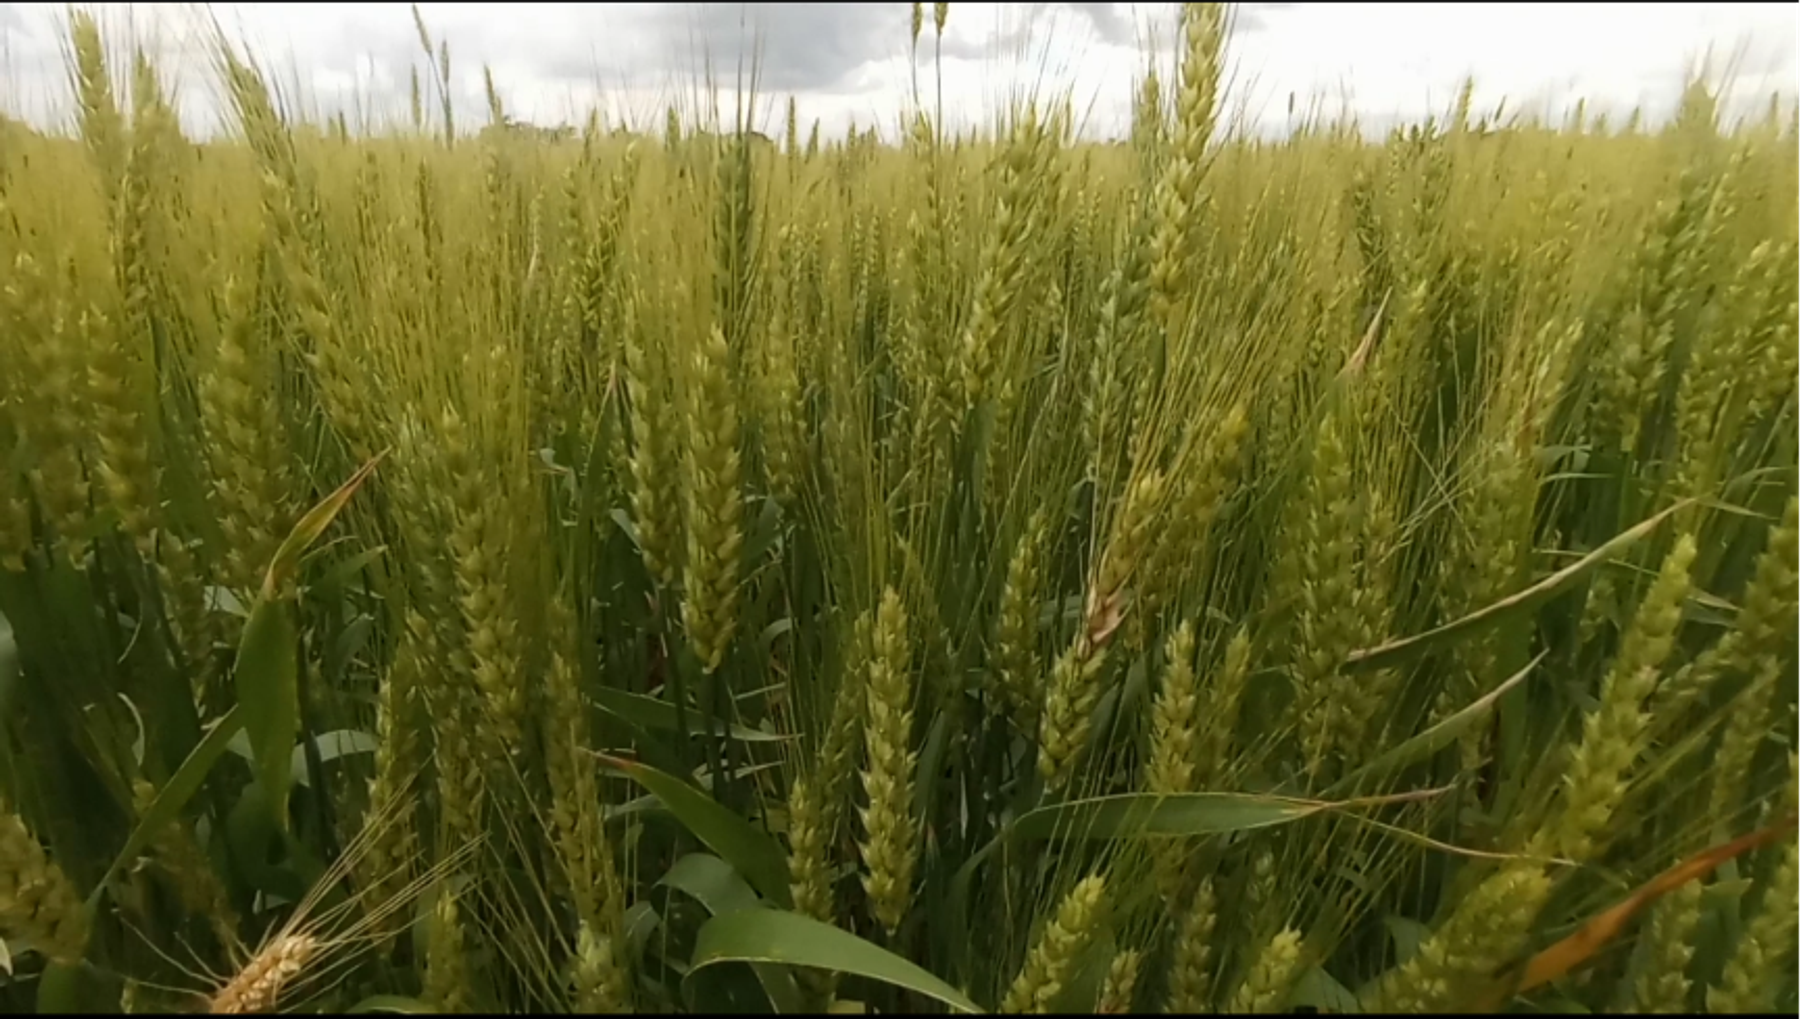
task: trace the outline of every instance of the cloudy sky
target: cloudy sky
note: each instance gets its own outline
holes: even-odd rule
[[[828,137],[852,123],[891,125],[917,82],[929,98],[941,73],[944,105],[957,120],[985,116],[1019,91],[1072,89],[1091,135],[1117,134],[1126,122],[1134,81],[1150,59],[1172,67],[1173,4],[1082,3],[952,4],[939,56],[928,16],[916,58],[909,50],[910,4],[685,4],[423,3],[426,26],[451,49],[453,98],[465,125],[483,117],[481,64],[489,65],[510,113],[541,124],[580,122],[597,103],[610,114],[652,124],[671,97],[692,98],[704,52],[728,83],[741,53],[759,53],[767,130],[778,134],[779,103],[795,95],[803,124],[817,118]],[[1710,53],[1715,67],[1733,66],[1727,109],[1762,109],[1773,92],[1792,100],[1800,86],[1799,7],[1789,4],[1359,4],[1263,3],[1241,5],[1229,53],[1233,76],[1227,99],[1259,130],[1278,132],[1288,121],[1288,100],[1351,109],[1367,124],[1382,125],[1446,109],[1463,75],[1474,75],[1477,107],[1564,111],[1578,98],[1620,115],[1641,104],[1652,117],[1672,107],[1688,70]],[[405,117],[410,69],[424,62],[407,4],[213,4],[221,25],[279,69],[317,109],[364,110],[372,121]],[[40,123],[68,116],[60,4],[0,3],[0,70],[5,106]],[[106,4],[102,22],[124,27],[126,17],[167,56],[163,65],[177,78],[184,118],[195,131],[209,131],[217,105],[198,39],[196,9],[176,4]]]

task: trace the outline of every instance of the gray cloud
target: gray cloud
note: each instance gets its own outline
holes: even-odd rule
[[[592,94],[588,89],[694,87],[709,61],[715,81],[729,88],[741,61],[763,93],[857,94],[868,90],[868,76],[857,72],[871,63],[904,54],[909,10],[905,4],[692,3],[643,5],[622,9],[604,5],[531,5],[517,12],[501,5],[424,5],[425,26],[434,44],[447,43],[451,59],[451,100],[460,124],[485,120],[481,66],[491,67],[503,98],[515,113],[560,120],[555,112],[518,108],[514,86],[530,84],[539,97],[565,89]],[[436,85],[411,17],[401,4],[343,6],[300,27],[267,23],[254,8],[221,20],[228,36],[249,46],[272,70],[301,70],[316,111],[359,107],[398,116],[406,109],[409,76],[416,67],[428,90],[427,107],[436,111]]]
[[[760,92],[842,97],[863,95],[881,87],[880,63],[906,59],[909,4],[733,3],[602,5],[529,4],[518,9],[490,4],[422,5],[431,38],[448,44],[452,60],[451,99],[460,123],[478,122],[485,116],[481,65],[491,66],[508,107],[533,119],[560,115],[540,108],[547,94],[591,95],[616,89],[682,89],[696,86],[708,61],[715,80],[728,88],[740,62],[754,59]],[[233,41],[246,45],[277,76],[298,85],[315,112],[364,109],[381,116],[404,116],[410,71],[418,67],[436,93],[412,19],[403,4],[344,5],[298,19],[272,17],[274,5],[220,5],[219,24]],[[1103,45],[1130,49],[1140,44],[1142,9],[1122,3],[1034,3],[1005,7],[989,25],[953,26],[942,46],[943,57],[981,63],[1021,58],[1049,37],[1073,31]],[[57,32],[42,14],[0,3],[0,40],[15,57],[33,49],[43,83],[54,88]],[[190,29],[164,38],[165,68],[192,82],[204,77],[206,43],[186,18],[168,15],[169,24],[186,22]],[[208,121],[218,105],[205,89],[185,89],[183,108]],[[1239,31],[1257,30],[1265,13],[1291,4],[1251,4],[1240,8]],[[918,56],[927,65],[935,52],[928,23]],[[514,90],[529,86],[535,101]]]
[[[702,3],[657,5],[624,13],[605,5],[571,5],[561,13],[560,24],[507,25],[503,8],[491,8],[480,20],[447,22],[442,30],[454,57],[528,69],[537,79],[552,82],[626,81],[644,85],[667,77],[690,81],[708,59],[722,81],[731,80],[741,59],[748,72],[754,59],[761,89],[776,91],[835,92],[854,88],[854,72],[867,63],[904,52],[909,10],[904,4]],[[410,23],[401,18],[400,49],[418,52]],[[374,40],[365,34],[359,50],[368,53]]]
[[[921,47],[923,57],[928,61],[934,51],[949,59],[977,61],[990,60],[1016,54],[1038,34],[1047,20],[1055,15],[1055,8],[1064,8],[1088,22],[1103,42],[1114,45],[1131,46],[1136,44],[1136,30],[1130,19],[1119,11],[1119,5],[1110,3],[1039,3],[1015,5],[1010,17],[1004,17],[996,26],[994,32],[978,40],[957,34],[948,34],[939,48]]]
[[[691,20],[681,17],[681,8],[667,7],[661,34],[670,41],[683,41],[682,30],[691,29],[692,47],[710,55],[718,67],[729,68],[741,57],[758,56],[763,87],[778,91],[839,91],[855,71],[869,62],[903,52],[910,12],[905,4],[701,3]],[[689,51],[690,61],[700,54]]]
[[[1130,19],[1120,11],[1116,3],[1069,3],[1068,7],[1087,18],[1098,36],[1107,44],[1119,46],[1135,45],[1136,40],[1136,30]]]
[[[945,55],[970,59],[992,56],[1023,40],[1032,30],[1030,23],[1038,22],[1053,7],[1065,7],[1088,22],[1100,42],[1111,46],[1136,47],[1142,42],[1139,25],[1129,4],[1103,3],[1038,3],[1031,5],[1028,16],[1023,19],[1027,24],[1003,33],[980,45],[964,41],[946,42]],[[1269,26],[1269,14],[1291,10],[1298,5],[1288,2],[1264,2],[1238,4],[1232,27],[1234,34],[1246,34],[1261,31]],[[1172,27],[1174,13],[1171,9],[1165,18]]]

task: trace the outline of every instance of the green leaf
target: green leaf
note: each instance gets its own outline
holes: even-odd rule
[[[41,975],[36,1004],[36,1013],[41,1014],[75,1014],[83,1012],[80,1000],[81,981],[80,977],[82,968],[79,963],[48,962]]]
[[[116,696],[123,704],[132,718],[135,733],[130,749],[134,765],[141,769],[145,758],[147,734],[142,714],[131,699],[122,692]]]
[[[1295,1007],[1309,1006],[1324,1012],[1343,1014],[1361,1014],[1361,1005],[1355,994],[1321,968],[1313,967],[1300,977],[1288,999],[1289,1005]]]
[[[320,763],[324,764],[344,756],[374,752],[379,745],[374,736],[362,731],[345,729],[328,732],[315,737],[312,741],[317,751]],[[311,779],[306,760],[306,750],[303,742],[291,751],[290,772],[295,782],[304,787],[310,787]]]
[[[962,1013],[977,1014],[983,1010],[953,987],[905,959],[837,927],[786,910],[752,909],[716,916],[698,931],[689,977],[708,966],[726,962],[775,963],[809,967],[864,977],[907,990],[940,1002]]]
[[[293,604],[286,599],[260,597],[243,632],[234,669],[238,699],[250,745],[256,779],[262,787],[276,823],[284,828],[287,823],[287,805],[292,773],[292,756],[299,730],[297,636]]]
[[[345,1014],[391,1013],[406,1014],[437,1014],[439,1010],[420,999],[396,995],[376,995],[364,999],[348,1009]]]
[[[317,590],[330,593],[344,591],[353,579],[365,568],[379,559],[387,552],[387,546],[381,545],[361,551],[344,560],[333,564],[316,585]]]
[[[1095,1014],[1109,967],[1117,951],[1117,946],[1111,937],[1090,938],[1083,947],[1060,992],[1052,999],[1051,1010],[1059,1014]]]
[[[1422,633],[1351,653],[1344,666],[1344,671],[1353,672],[1392,667],[1434,646],[1495,624],[1522,612],[1526,612],[1559,594],[1591,570],[1596,568],[1654,531],[1664,520],[1693,503],[1694,499],[1684,499],[1621,533],[1572,564],[1528,587],[1461,618]]]
[[[759,908],[762,904],[754,891],[736,870],[715,855],[692,852],[678,860],[657,884],[681,891],[693,898],[715,916],[746,909]]]
[[[95,886],[86,904],[90,913],[96,910],[111,881],[143,852],[153,838],[179,817],[180,811],[199,789],[216,761],[224,753],[231,740],[243,726],[242,707],[232,707],[194,748],[170,780],[161,788],[107,871]]]
[[[288,822],[286,809],[293,771],[292,754],[299,731],[298,678],[296,610],[288,590],[303,555],[338,515],[385,454],[378,454],[360,468],[352,477],[303,516],[275,553],[240,640],[234,671],[238,700],[253,756],[254,773],[265,794],[276,825],[284,832]]]
[[[326,676],[337,676],[347,671],[356,657],[368,644],[373,633],[374,619],[366,613],[361,613],[346,624],[333,643],[326,666]]]
[[[19,652],[12,626],[4,613],[0,613],[0,714],[5,714],[15,692],[21,672]]]
[[[246,619],[249,614],[249,609],[236,593],[223,586],[214,585],[206,588],[206,605],[209,612],[222,612],[241,619]]]
[[[601,688],[595,692],[595,700],[602,709],[629,723],[648,729],[670,731],[678,731],[675,708],[671,703],[654,697],[613,688]],[[778,742],[790,740],[796,737],[764,732],[732,723],[726,731],[731,738],[744,742]],[[699,735],[708,732],[706,727],[698,718],[689,718],[688,735]]]
[[[781,515],[779,505],[773,498],[762,498],[760,510],[746,532],[741,548],[741,567],[745,575],[753,573],[779,541],[781,534]]]
[[[309,510],[296,524],[278,548],[267,571],[259,600],[273,598],[279,595],[296,572],[302,557],[348,503],[357,490],[371,475],[385,455],[385,451],[375,455],[337,489]]]
[[[623,924],[624,930],[624,939],[632,960],[639,959],[649,938],[661,924],[661,916],[649,902],[639,902],[634,904],[626,911]]]
[[[1491,711],[1504,695],[1524,681],[1549,652],[1544,651],[1487,694],[1433,726],[1394,746],[1334,785],[1330,793],[1341,793],[1368,779],[1388,775],[1430,756],[1453,742],[1472,728]]]
[[[713,916],[751,909],[763,908],[764,904],[736,870],[712,854],[694,853],[682,857],[658,883],[681,891],[695,899]],[[791,972],[785,967],[753,961],[751,966],[776,1012],[791,1014],[805,1011],[801,994]]]
[[[1393,941],[1395,953],[1393,962],[1394,966],[1402,966],[1415,956],[1419,947],[1430,937],[1430,929],[1424,924],[1414,919],[1394,914],[1389,914],[1382,917]]]
[[[765,898],[784,908],[791,904],[785,853],[774,839],[691,784],[661,771],[633,761],[597,754],[601,761],[637,783],[657,797],[691,833],[733,867]]]
[[[297,902],[306,897],[309,883],[300,872],[301,861],[295,855],[296,844],[290,834],[276,825],[265,790],[260,784],[251,784],[242,788],[225,821],[224,834],[235,868],[246,882],[265,895],[289,902]]]
[[[1074,800],[1035,809],[1020,817],[1013,831],[1020,838],[1103,840],[1146,837],[1173,837],[1228,833],[1281,825],[1328,809],[1335,804],[1250,794],[1222,793],[1197,793],[1173,795],[1131,793]]]

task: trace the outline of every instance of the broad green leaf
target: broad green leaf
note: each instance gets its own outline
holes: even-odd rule
[[[657,884],[673,888],[688,894],[715,916],[746,909],[759,908],[762,904],[754,891],[736,870],[715,855],[691,852],[678,860]]]
[[[763,897],[784,908],[790,904],[786,858],[778,843],[747,820],[726,808],[694,786],[669,774],[633,761],[597,754],[599,759],[657,796],[669,810],[697,838],[738,871]]]
[[[786,910],[752,909],[716,916],[701,928],[697,937],[689,977],[708,966],[726,962],[775,963],[809,967],[858,976],[895,986],[940,1002],[962,1013],[977,1014],[983,1010],[953,987],[905,959],[837,927]]]
[[[243,631],[234,671],[238,700],[252,753],[254,774],[265,793],[277,824],[285,827],[294,747],[299,733],[297,635],[293,603],[283,598],[259,598]]]
[[[1461,618],[1422,633],[1351,653],[1344,666],[1345,671],[1354,672],[1394,666],[1431,647],[1499,622],[1518,613],[1529,611],[1559,594],[1591,570],[1601,565],[1651,533],[1666,519],[1695,501],[1686,498],[1621,533],[1570,565],[1528,587]]]
[[[49,962],[38,979],[40,983],[36,1003],[36,1013],[41,1014],[75,1014],[85,1011],[80,1000],[82,963]]]
[[[692,853],[681,858],[658,883],[681,891],[693,898],[714,916],[750,909],[763,908],[764,904],[736,870],[712,854]],[[804,1011],[803,999],[790,971],[786,967],[752,961],[751,966],[776,1012],[790,1014]]]
[[[329,526],[386,453],[371,458],[351,478],[302,516],[274,555],[242,635],[234,669],[237,693],[254,760],[254,771],[267,796],[275,823],[285,832],[287,822],[287,802],[292,772],[292,751],[299,732],[297,637],[296,610],[287,589],[303,555]]]
[[[242,709],[235,706],[223,716],[194,748],[170,780],[160,789],[115,859],[89,896],[85,907],[91,912],[95,911],[112,880],[144,851],[155,836],[178,818],[181,810],[199,789],[214,764],[243,726]]]

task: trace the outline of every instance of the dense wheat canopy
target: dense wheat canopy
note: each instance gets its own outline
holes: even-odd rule
[[[1442,117],[1370,142],[1352,122],[1311,121],[1280,141],[1234,133],[1222,95],[1235,10],[1182,4],[1177,74],[1144,74],[1128,141],[1080,142],[1068,96],[1020,97],[979,131],[948,131],[925,83],[888,131],[826,140],[790,106],[773,138],[751,130],[749,103],[685,104],[645,133],[598,117],[565,134],[522,128],[489,80],[485,122],[465,124],[447,100],[453,55],[421,17],[410,126],[375,134],[295,115],[275,76],[221,30],[204,49],[233,130],[205,141],[183,133],[163,67],[78,11],[68,21],[69,89],[80,115],[66,136],[0,123],[0,997],[11,1010],[868,1011],[1747,1011],[1796,1008],[1797,251],[1796,122],[1783,111],[1728,128],[1698,81],[1671,123],[1484,121],[1464,96]],[[955,10],[915,4],[908,46],[930,48]]]

